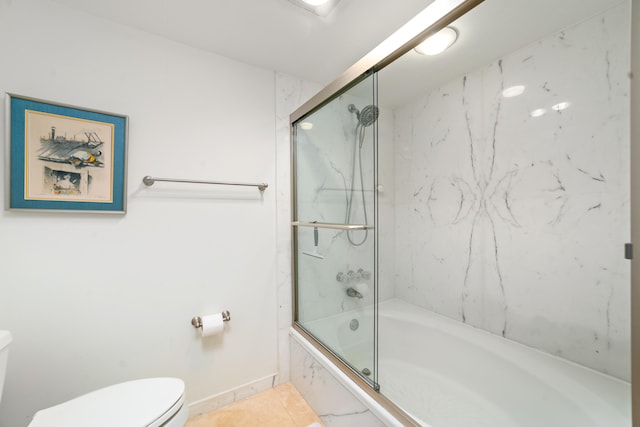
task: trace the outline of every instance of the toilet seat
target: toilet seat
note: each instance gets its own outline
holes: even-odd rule
[[[28,427],[115,427],[157,427],[161,426],[175,415],[184,405],[184,384],[182,380],[175,378],[151,378],[122,383],[100,389],[63,403],[37,412]]]

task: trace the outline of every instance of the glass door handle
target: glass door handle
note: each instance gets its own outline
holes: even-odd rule
[[[302,227],[308,227],[323,228],[341,230],[349,230],[347,231],[356,230],[363,230],[372,229],[375,227],[373,225],[361,224],[349,224],[327,223],[313,222],[297,221],[293,221],[291,226]]]

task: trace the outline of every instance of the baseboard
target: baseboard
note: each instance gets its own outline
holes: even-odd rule
[[[189,404],[189,417],[190,419],[198,416],[221,408],[239,400],[242,400],[255,394],[272,388],[278,385],[278,375],[274,373],[265,377],[238,387],[200,400]]]

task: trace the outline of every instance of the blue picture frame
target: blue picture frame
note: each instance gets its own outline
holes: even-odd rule
[[[126,177],[128,120],[127,116],[63,104],[7,93],[8,163],[6,208],[10,210],[27,210],[108,213],[126,213]]]

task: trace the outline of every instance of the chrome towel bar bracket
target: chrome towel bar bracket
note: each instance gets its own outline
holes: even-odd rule
[[[226,182],[213,181],[195,180],[180,179],[164,178],[153,177],[149,176],[144,176],[142,181],[145,185],[149,186],[153,185],[156,181],[165,182],[189,183],[202,184],[222,185],[235,186],[244,186],[257,187],[262,193],[269,185],[265,183],[248,183]]]

